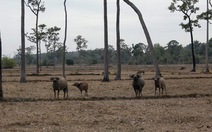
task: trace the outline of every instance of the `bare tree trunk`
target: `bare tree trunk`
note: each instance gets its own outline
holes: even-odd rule
[[[41,41],[39,39],[39,68],[41,72],[42,70],[42,65],[41,62],[42,64],[41,55]]]
[[[137,14],[139,18],[140,22],[142,26],[147,40],[151,53],[152,58],[154,63],[156,75],[156,77],[161,76],[161,75],[158,63],[156,58],[154,49],[151,38],[149,34],[148,30],[146,26],[141,13],[137,7],[131,2],[128,0],[124,0],[124,2],[126,2],[132,9],[133,7],[133,9]]]
[[[209,66],[208,62],[209,64],[208,57],[208,50],[209,36],[209,20],[207,19],[207,36],[206,40],[207,38],[206,42],[205,51],[206,65],[206,71],[204,72],[209,73],[210,72],[209,70]],[[207,18],[208,18],[209,5],[209,1],[207,0]]]
[[[20,83],[24,83],[28,82],[26,80],[25,65],[26,67],[25,62],[25,9],[24,0],[21,0],[21,72]]]
[[[35,30],[36,34],[36,45],[37,49],[36,60],[36,74],[39,74],[39,50],[38,37],[38,12],[37,10],[36,19],[36,32]]]
[[[2,62],[2,45],[1,36],[1,32],[0,35],[0,101],[3,97],[3,93],[2,80],[2,64],[1,66]]]
[[[65,78],[65,53],[66,45],[67,31],[67,13],[66,4],[66,0],[64,0],[64,5],[65,19],[65,33],[63,45],[63,62],[62,67],[63,75]]]
[[[194,44],[193,37],[193,33],[190,17],[189,20],[189,25],[190,29],[191,43],[192,57],[193,62],[192,60],[193,64],[193,70],[192,68],[191,72],[196,72],[196,62],[194,50]]]
[[[121,80],[121,57],[120,53],[121,55],[120,50],[120,0],[117,0],[117,13],[116,28],[116,35],[117,39],[116,37],[117,40],[116,45],[117,43],[117,71],[115,80]]]
[[[56,67],[56,42],[54,42],[54,49],[53,47],[54,51],[53,49],[54,57],[54,63],[53,61],[54,65],[54,71]],[[54,38],[54,40],[55,40],[55,39]]]
[[[104,0],[104,47],[105,45],[104,50],[104,77],[102,81],[104,82],[108,82],[109,80],[108,64],[109,63],[108,58],[108,29],[107,14],[107,0]]]

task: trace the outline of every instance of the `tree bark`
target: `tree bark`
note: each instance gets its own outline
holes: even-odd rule
[[[160,72],[159,66],[156,58],[154,49],[151,38],[149,34],[148,30],[144,21],[141,13],[137,7],[131,2],[128,0],[124,0],[124,2],[126,2],[132,9],[133,7],[133,9],[137,14],[139,18],[141,24],[143,28],[144,32],[145,35],[150,49],[152,60],[153,58],[153,62],[155,67],[156,76],[155,74],[156,77],[161,76],[162,76]]]
[[[25,9],[24,0],[21,0],[21,72],[20,83],[24,83],[28,82],[26,80],[26,75],[25,71],[26,73],[25,66],[26,66],[25,63]]]
[[[206,64],[206,71],[204,72],[209,73],[210,73],[209,69],[209,65],[208,54],[208,50],[209,36],[209,20],[208,19],[206,20],[207,24],[207,31],[206,35],[207,33],[206,40],[205,52]],[[208,17],[209,5],[209,1],[207,0],[207,19]]]
[[[38,15],[39,11],[39,9],[36,14],[36,32],[35,30],[36,34],[36,45],[37,49],[36,53],[37,51],[36,58],[36,74],[39,74],[39,50],[38,37],[38,17],[39,13]]]
[[[65,53],[66,45],[67,31],[67,13],[66,4],[66,0],[64,0],[64,5],[65,19],[65,32],[63,46],[63,60],[62,69],[63,75],[65,78]]]
[[[105,82],[109,82],[109,78],[108,65],[109,61],[108,60],[108,29],[107,14],[107,0],[104,0],[104,77],[102,81]]]
[[[117,43],[116,41],[117,47],[117,71],[115,80],[121,80],[121,60],[120,45],[120,0],[117,0],[117,15],[116,19],[117,17],[116,24],[116,35]]]
[[[2,62],[2,45],[1,36],[1,32],[0,35],[0,100],[3,99],[3,94],[2,81],[2,64],[1,66]]]
[[[189,16],[189,25],[190,31],[191,43],[192,57],[193,62],[192,60],[193,64],[193,70],[192,68],[191,72],[196,72],[196,60],[195,62],[196,58],[195,60],[194,47],[193,34],[193,32],[190,18]]]

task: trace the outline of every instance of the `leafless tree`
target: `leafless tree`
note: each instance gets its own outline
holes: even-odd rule
[[[151,55],[154,63],[156,75],[155,75],[156,77],[161,76],[161,75],[158,63],[156,58],[154,49],[152,41],[149,33],[145,23],[143,19],[142,15],[140,11],[133,3],[128,0],[124,0],[124,2],[125,2],[136,12],[138,16],[142,27],[143,27],[144,33],[146,37],[148,44],[148,45],[150,49]]]
[[[65,78],[65,57],[66,59],[65,54],[66,45],[67,31],[67,13],[66,4],[66,0],[64,0],[64,5],[65,19],[65,33],[63,45],[63,60],[62,69],[63,75]]]
[[[109,81],[109,77],[108,64],[109,63],[108,58],[108,27],[107,12],[107,0],[104,0],[104,77],[102,81],[104,82],[108,82]]]
[[[2,45],[1,36],[1,32],[0,34],[0,99],[4,98],[3,97],[3,93],[2,82],[2,64],[1,66],[2,62]]]
[[[208,54],[208,50],[209,36],[209,20],[207,20],[207,27],[206,31],[207,29],[206,35],[207,33],[206,42],[205,54],[206,62],[206,71],[204,72],[209,73],[210,73],[209,69],[209,65]],[[208,15],[209,9],[209,0],[207,0],[207,19],[208,17],[209,13]],[[211,4],[211,1],[210,2]]]
[[[116,38],[117,52],[117,69],[116,78],[114,79],[118,80],[121,80],[121,57],[120,53],[121,55],[120,50],[120,0],[117,0],[117,9],[116,24]]]
[[[21,0],[21,72],[20,83],[24,83],[28,82],[26,80],[26,75],[25,70],[26,72],[25,67],[25,9],[24,0]]]

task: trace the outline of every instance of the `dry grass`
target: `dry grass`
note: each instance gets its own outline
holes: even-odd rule
[[[55,132],[60,131],[77,131],[75,132],[90,131],[92,132],[97,131],[124,131],[128,132],[151,131],[171,132],[186,131],[199,132],[212,131],[212,74],[202,74],[204,67],[198,65],[197,73],[190,73],[187,65],[185,70],[179,70],[181,66],[161,66],[162,75],[166,78],[168,96],[154,96],[154,84],[152,78],[154,75],[154,68],[151,66],[123,66],[122,75],[122,80],[118,81],[114,81],[116,68],[110,66],[110,82],[101,82],[103,67],[97,66],[67,67],[66,73],[69,84],[69,99],[63,99],[63,94],[61,90],[60,99],[54,99],[53,93],[49,76],[60,75],[61,71],[59,67],[56,70],[43,68],[40,76],[34,76],[34,68],[32,67],[27,69],[27,77],[28,83],[19,83],[19,77],[20,73],[19,69],[3,71],[3,83],[4,99],[0,103],[0,131],[51,131]],[[132,85],[132,81],[129,77],[130,74],[134,74],[139,69],[145,69],[145,77],[146,84],[143,90],[143,97],[136,100]],[[88,97],[81,95],[80,91],[72,85],[75,82],[82,82],[87,81],[89,85]]]

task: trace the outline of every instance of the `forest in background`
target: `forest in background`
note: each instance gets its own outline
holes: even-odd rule
[[[166,46],[162,46],[158,43],[154,44],[155,51],[157,59],[160,64],[192,64],[191,48],[191,44],[184,46],[175,40],[171,40]],[[133,44],[130,46],[124,42],[124,39],[121,39],[121,64],[136,65],[144,64],[149,65],[153,64],[151,59],[150,51],[147,44],[141,43]],[[66,52],[66,65],[87,65],[104,64],[104,48],[97,48],[93,50],[86,50],[87,46],[86,44],[85,48],[81,48],[76,51]],[[50,50],[49,52],[41,54],[40,62],[42,66],[50,66],[62,63],[62,45],[57,45],[54,52],[54,50]],[[205,43],[200,42],[196,40],[194,42],[194,46],[196,58],[196,64],[205,64]],[[36,62],[36,55],[32,53],[35,47],[31,46],[26,48],[26,61],[27,65],[34,65]],[[109,64],[116,64],[117,57],[117,52],[115,48],[111,45],[109,45]],[[212,63],[212,37],[209,42],[208,49],[209,63]],[[19,66],[21,61],[19,52],[13,58],[16,62]]]

